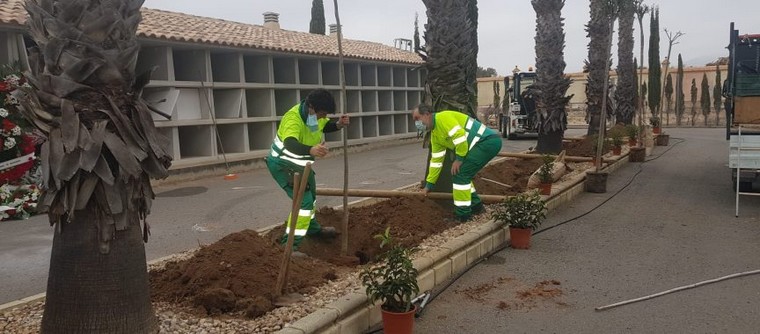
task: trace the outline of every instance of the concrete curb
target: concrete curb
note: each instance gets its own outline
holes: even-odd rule
[[[438,250],[430,251],[425,256],[415,259],[414,263],[419,272],[418,283],[421,291],[427,291],[442,283],[508,240],[508,228],[494,222],[490,221],[440,246]],[[381,321],[379,305],[369,306],[367,295],[358,293],[352,293],[312,313],[277,332],[281,334],[334,333],[353,333],[362,332]],[[585,175],[580,174],[574,178],[554,186],[550,196],[543,196],[547,201],[547,208],[551,210],[569,202],[584,191]],[[41,293],[0,305],[0,313],[16,308],[43,301],[47,294]],[[603,170],[611,173],[628,163],[628,150],[619,156],[615,156],[618,160],[614,163],[606,166]],[[383,199],[365,198],[350,202],[348,206],[369,205]],[[175,254],[148,261],[150,265],[171,259]],[[276,224],[256,230],[260,233],[265,233],[281,224]],[[419,186],[415,183],[394,189],[401,190]]]
[[[436,250],[429,251],[423,256],[416,258],[413,262],[418,272],[418,284],[421,291],[429,291],[461,272],[469,265],[477,261],[509,240],[508,227],[490,221],[442,245]],[[279,334],[290,334],[299,333],[304,334],[317,333],[324,334],[361,333],[381,322],[380,305],[369,305],[367,296],[360,293],[352,293],[297,321],[277,332]],[[549,196],[544,196],[547,200],[547,207],[552,210],[571,201],[584,192],[585,172],[552,188],[559,191]],[[628,163],[628,151],[617,157],[617,161],[602,168],[602,170],[611,173]],[[340,310],[336,320],[328,311]],[[354,306],[353,310],[345,307]]]

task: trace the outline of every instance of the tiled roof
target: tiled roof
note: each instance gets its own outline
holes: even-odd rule
[[[260,49],[338,57],[337,41],[335,37],[278,29],[278,30],[266,28],[260,25],[255,25],[146,8],[141,8],[143,20],[138,28],[138,35],[145,38],[246,48]],[[418,64],[423,62],[414,52],[404,51],[379,43],[344,39],[343,47],[345,56],[349,58]],[[23,0],[0,0],[0,24],[15,25],[25,25],[27,13],[23,7]]]

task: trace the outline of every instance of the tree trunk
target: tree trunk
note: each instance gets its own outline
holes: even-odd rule
[[[61,232],[56,231],[53,242],[44,314],[40,333],[157,333],[158,324],[151,304],[144,244],[139,223],[129,226],[125,231],[116,231],[112,240],[109,254],[100,254],[98,239],[97,218],[92,210],[77,211],[72,223],[63,223]]]
[[[561,152],[563,147],[562,145],[562,141],[564,134],[564,130],[557,130],[553,131],[548,131],[538,137],[536,151],[543,154],[556,154]]]

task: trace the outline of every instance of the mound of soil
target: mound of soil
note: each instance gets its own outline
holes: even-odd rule
[[[383,233],[388,226],[391,230],[391,234],[396,242],[407,247],[415,246],[425,239],[454,225],[443,220],[452,217],[454,213],[432,201],[428,201],[421,199],[409,199],[394,198],[371,205],[350,209],[348,233],[349,237],[348,254],[355,256],[359,261],[340,257],[341,246],[340,237],[333,239],[326,239],[315,237],[308,237],[304,239],[298,250],[313,257],[338,265],[354,265],[372,262],[384,251],[379,248],[379,241],[374,236]],[[334,227],[340,231],[342,225],[343,211],[325,207],[316,212],[317,221],[322,225]],[[276,242],[284,234],[284,225],[272,230],[268,235],[269,240]]]
[[[228,314],[238,316],[257,317],[274,308],[273,303],[275,284],[283,256],[283,247],[278,243],[284,231],[284,226],[279,226],[262,237],[254,231],[247,230],[231,234],[213,244],[203,247],[190,259],[167,264],[163,269],[151,272],[150,280],[153,300],[172,303],[187,307],[202,315]],[[339,273],[361,264],[374,262],[383,251],[379,247],[380,242],[374,236],[383,233],[388,226],[396,242],[408,247],[417,246],[425,239],[454,226],[452,210],[430,200],[394,198],[370,205],[350,209],[348,257],[341,257],[341,238],[325,239],[317,237],[308,237],[300,244],[299,251],[308,254],[309,258],[292,258],[289,277],[288,292],[310,293],[312,289],[338,277]],[[524,160],[509,159],[483,169],[475,181],[479,194],[511,195],[523,191],[530,175],[541,163],[540,159]],[[332,226],[339,230],[342,224],[343,211],[328,208],[320,208],[315,216],[322,226]],[[513,185],[511,190],[479,178],[485,177],[498,182]]]
[[[596,142],[594,137],[589,136],[585,136],[582,140],[564,141],[563,144],[563,148],[566,152],[566,156],[596,157]],[[608,142],[605,141],[602,154],[606,154],[611,148]]]
[[[525,191],[529,177],[534,172],[541,166],[542,162],[541,158],[533,159],[507,159],[495,164],[487,166],[478,173],[473,181],[478,194],[499,195],[509,196],[518,194]],[[482,180],[484,178],[511,186],[511,189],[490,181]]]
[[[239,313],[251,317],[259,316],[273,309],[272,301],[274,296],[275,284],[283,256],[283,248],[276,245],[251,230],[245,230],[227,236],[215,243],[201,248],[191,259],[168,263],[163,269],[150,272],[152,300],[174,303],[190,308],[201,314]],[[328,264],[318,260],[309,258],[293,258],[290,269],[287,291],[294,292],[307,293],[313,288],[335,278],[335,268]]]

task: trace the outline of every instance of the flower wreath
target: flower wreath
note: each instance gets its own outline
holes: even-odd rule
[[[35,158],[35,141],[33,137],[29,135],[30,127],[28,123],[18,111],[18,103],[11,93],[18,88],[26,84],[21,76],[17,73],[12,72],[4,76],[0,84],[0,184],[11,183],[18,180],[28,172],[34,166]]]

